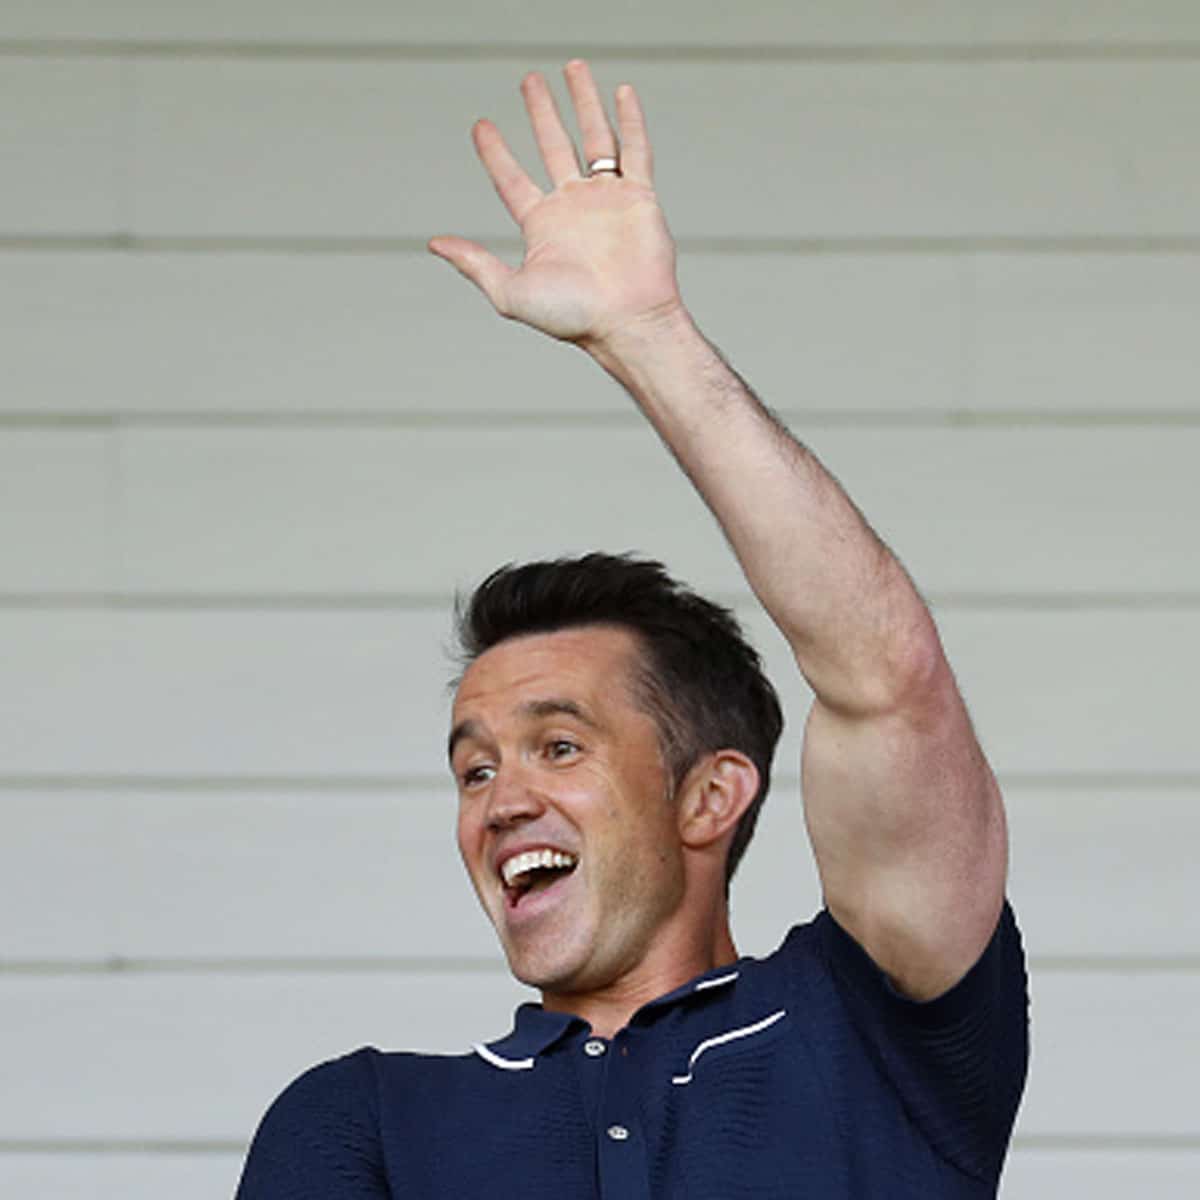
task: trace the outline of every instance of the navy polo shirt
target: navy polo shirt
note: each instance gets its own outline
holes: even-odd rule
[[[1007,903],[990,944],[970,972],[944,996],[922,1004],[903,997],[827,911],[791,930],[776,953],[709,972],[642,1008],[612,1040],[593,1037],[582,1019],[522,1004],[510,1034],[457,1057],[382,1052],[368,1048],[311,1069],[286,1089],[263,1118],[245,1165],[237,1200],[407,1200],[414,1197],[641,1200],[838,1200],[994,1197],[1027,1067],[1027,986],[1022,945]]]

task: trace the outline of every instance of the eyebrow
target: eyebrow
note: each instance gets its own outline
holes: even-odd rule
[[[463,739],[480,737],[482,729],[478,722],[471,720],[465,720],[454,726],[448,738],[447,757],[452,760],[456,745]]]
[[[538,719],[558,715],[565,715],[573,717],[592,730],[601,731],[601,725],[578,702],[564,698],[545,698],[527,701],[518,708],[517,713],[526,718]],[[454,726],[448,738],[447,755],[451,760],[457,744],[467,738],[481,739],[484,735],[483,725],[472,719],[467,719]]]

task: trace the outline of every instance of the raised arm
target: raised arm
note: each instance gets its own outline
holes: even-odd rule
[[[904,570],[817,458],[788,433],[698,330],[683,303],[676,279],[674,245],[653,189],[651,149],[638,97],[630,85],[617,88],[615,134],[586,64],[574,60],[564,70],[581,131],[585,162],[618,158],[621,171],[584,175],[544,78],[532,73],[522,83],[525,104],[553,190],[544,193],[517,163],[494,125],[480,120],[473,129],[476,149],[503,202],[522,230],[527,251],[520,267],[511,269],[481,246],[455,237],[434,237],[429,246],[480,287],[500,313],[580,346],[624,386],[661,436],[718,520],[756,594],[785,636],[816,697],[805,734],[802,771],[806,818],[828,909],[904,992],[920,1000],[939,995],[965,974],[988,942],[1002,907],[1007,865],[1005,821],[1000,794],[973,732],[929,613]]]

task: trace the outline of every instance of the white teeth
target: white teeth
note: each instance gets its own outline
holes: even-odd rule
[[[523,852],[508,859],[501,868],[501,875],[506,886],[511,886],[520,875],[537,868],[573,867],[577,861],[575,856],[546,848]]]

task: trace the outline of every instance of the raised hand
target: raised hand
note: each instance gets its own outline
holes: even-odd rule
[[[615,158],[620,170],[582,171],[572,138],[565,128],[545,77],[532,72],[521,81],[524,103],[553,190],[544,193],[518,163],[496,126],[482,119],[471,130],[475,148],[505,207],[520,226],[525,243],[524,262],[515,270],[478,244],[459,237],[439,236],[429,240],[429,250],[448,261],[480,288],[500,314],[588,348],[629,327],[681,309],[675,270],[675,247],[653,189],[651,151],[640,101],[631,85],[620,85],[615,96],[619,141],[610,124],[588,64],[574,59],[563,70],[580,129],[585,163]]]

